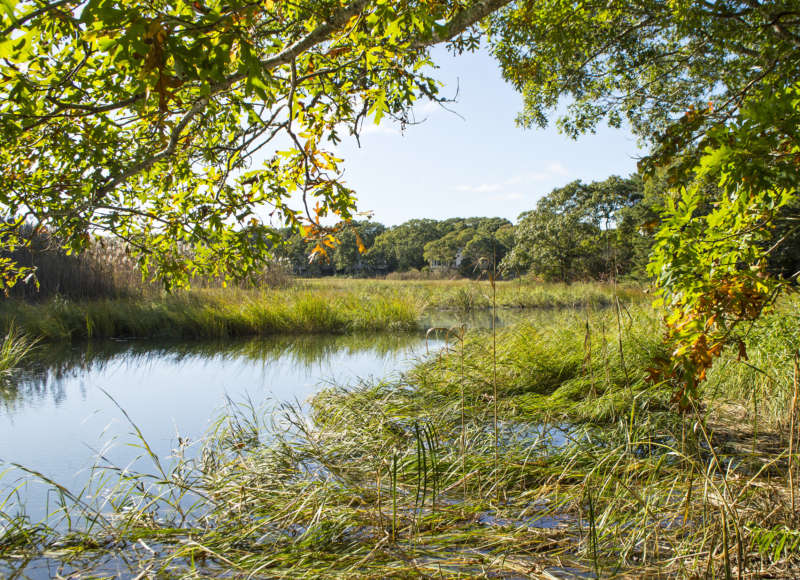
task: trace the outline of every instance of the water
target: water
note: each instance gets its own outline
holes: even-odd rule
[[[159,457],[168,458],[178,445],[178,437],[198,444],[230,402],[249,401],[266,408],[284,402],[302,402],[327,384],[347,385],[394,376],[423,356],[444,346],[445,333],[432,334],[381,334],[346,336],[304,336],[217,342],[104,341],[73,345],[46,345],[40,348],[38,363],[10,389],[0,390],[0,462],[0,470],[14,463],[28,467],[73,490],[81,490],[90,477],[89,469],[96,463],[154,471],[147,461],[135,461],[144,454],[131,421],[140,429],[146,442]],[[47,501],[54,499],[48,485],[34,481],[19,492],[28,515],[35,521],[47,514]],[[444,312],[423,320],[423,326],[446,328],[462,323],[475,327],[491,326],[491,315],[459,320]],[[14,468],[0,478],[0,500],[20,482],[32,478]],[[500,327],[519,316],[508,312],[495,322]]]
[[[98,454],[121,467],[143,453],[129,444],[138,442],[122,409],[130,416],[156,454],[166,458],[177,445],[178,436],[196,441],[204,436],[229,400],[234,402],[250,400],[259,405],[279,402],[304,401],[325,384],[352,384],[364,380],[375,380],[401,371],[426,352],[424,335],[337,336],[263,339],[232,342],[157,343],[147,342],[100,342],[60,348],[51,347],[36,369],[22,377],[14,391],[9,390],[0,403],[0,458],[6,463],[17,463],[36,470],[69,487],[79,489]],[[441,341],[429,341],[428,348],[440,348]],[[4,475],[0,489],[14,482]]]

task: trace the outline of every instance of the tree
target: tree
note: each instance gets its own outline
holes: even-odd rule
[[[376,238],[386,230],[385,225],[375,222],[362,221],[352,223],[337,236],[337,243],[333,251],[332,262],[338,274],[374,274],[375,270],[369,252],[374,244]]]
[[[523,93],[525,104],[519,119],[523,125],[546,125],[549,113],[564,99],[569,103],[558,123],[573,137],[593,129],[604,120],[618,127],[625,119],[651,150],[639,167],[649,178],[659,172],[669,182],[649,272],[655,277],[668,317],[667,339],[672,357],[653,371],[653,379],[674,382],[678,400],[685,404],[725,344],[742,344],[739,323],[757,318],[786,285],[767,270],[768,258],[784,241],[773,228],[776,220],[785,220],[798,195],[800,93],[800,8],[795,0],[667,2],[644,0],[566,2],[552,1],[519,3],[492,22],[492,49],[500,61],[506,78]]]
[[[464,247],[474,236],[477,231],[472,228],[461,228],[452,231],[441,237],[427,243],[424,247],[424,257],[427,263],[432,267],[438,267],[450,269],[456,268],[460,265],[463,254]]]
[[[491,29],[492,50],[502,65],[505,77],[524,95],[524,109],[518,120],[525,125],[544,125],[560,100],[567,97],[570,103],[558,124],[573,137],[594,128],[604,119],[617,127],[626,119],[637,134],[650,143],[663,145],[662,153],[671,154],[692,149],[693,138],[704,135],[711,128],[736,116],[743,103],[766,87],[783,87],[798,81],[798,47],[800,43],[800,10],[794,0],[756,2],[751,0],[735,1],[664,2],[656,0],[626,0],[610,3],[599,0],[571,2],[552,1],[519,3],[496,18]]]
[[[798,167],[800,163],[800,88],[800,84],[780,90],[767,89],[758,97],[743,105],[736,118],[709,131],[705,139],[706,146],[690,183],[666,201],[649,270],[662,288],[662,302],[668,310],[667,336],[672,348],[672,357],[653,369],[653,379],[672,382],[676,388],[676,400],[686,405],[715,359],[728,344],[738,345],[740,357],[747,358],[741,324],[757,319],[787,287],[789,281],[769,270],[770,257],[797,229],[798,214],[791,212],[797,207]]]
[[[0,233],[7,249],[22,241],[14,232],[26,221],[57,236],[74,252],[86,248],[91,234],[106,233],[125,240],[145,270],[157,273],[169,283],[181,283],[197,273],[246,276],[280,239],[279,225],[321,238],[328,234],[319,221],[329,215],[352,220],[356,196],[341,180],[339,160],[323,146],[338,143],[343,132],[357,135],[365,119],[392,116],[404,122],[411,106],[420,98],[436,98],[436,85],[426,72],[429,45],[449,41],[455,50],[474,48],[478,42],[478,23],[510,0],[453,1],[311,0],[288,2],[233,0],[193,0],[134,2],[130,0],[5,0],[0,7],[0,138],[0,202],[8,220]],[[7,259],[0,266],[6,284],[24,274]],[[267,156],[262,166],[253,165],[256,154]],[[300,195],[300,208],[290,204],[291,195]]]
[[[606,278],[616,278],[630,273],[635,267],[635,248],[641,244],[642,234],[640,230],[642,213],[632,211],[640,207],[643,199],[643,184],[640,176],[635,174],[627,178],[612,176],[601,182],[594,182],[583,187],[583,198],[581,205],[588,220],[602,231],[602,260],[603,273]]]
[[[587,220],[584,212],[576,209],[581,206],[577,205],[576,194],[582,187],[581,183],[576,181],[562,188],[556,189],[537,203],[536,209],[521,214],[517,225],[515,245],[501,266],[504,271],[529,271],[546,279],[567,282],[584,277],[586,257],[596,248],[600,232],[598,228]]]
[[[502,265],[506,272],[517,272],[529,270],[543,278],[569,282],[576,279],[609,277],[627,273],[630,267],[626,249],[639,234],[635,229],[626,229],[626,236],[621,238],[616,227],[624,210],[629,210],[637,205],[642,197],[642,183],[638,175],[623,179],[613,176],[604,181],[587,184],[577,181],[555,189],[537,203],[536,209],[522,214],[516,229],[514,246]]]
[[[438,221],[430,219],[413,219],[388,230],[376,238],[375,245],[375,252],[383,252],[387,258],[390,270],[404,271],[423,268],[426,264],[424,256],[424,248],[427,243],[439,237]]]
[[[426,244],[424,248],[424,258],[430,265],[455,269],[463,276],[474,276],[480,263],[495,260],[500,261],[510,248],[508,230],[513,227],[509,221],[503,218],[456,218],[439,222],[438,229],[441,237]],[[504,234],[499,238],[495,235],[502,230]]]

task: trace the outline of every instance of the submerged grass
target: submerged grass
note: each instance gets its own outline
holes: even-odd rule
[[[644,382],[645,367],[661,349],[656,314],[642,305],[596,312],[588,309],[556,313],[489,334],[452,332],[452,347],[426,360],[397,381],[325,389],[312,399],[308,413],[293,405],[265,412],[249,402],[229,409],[203,448],[194,454],[180,446],[171,462],[151,455],[153,475],[103,471],[105,494],[59,492],[64,520],[34,524],[15,514],[9,501],[2,505],[0,547],[7,572],[23,575],[28,561],[48,554],[70,567],[105,566],[111,554],[134,575],[349,578],[420,577],[538,577],[568,568],[600,577],[794,577],[800,565],[800,532],[793,504],[797,458],[790,459],[787,426],[796,412],[794,354],[800,346],[798,310],[792,304],[750,329],[747,362],[728,357],[711,374],[700,404],[683,416],[670,409],[670,392]]]

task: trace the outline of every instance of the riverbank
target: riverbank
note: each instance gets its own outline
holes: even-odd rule
[[[75,528],[71,535],[18,519],[8,522],[0,553],[33,558],[45,553],[79,567],[130,566],[130,573],[209,576],[225,574],[259,577],[541,577],[568,569],[597,576],[790,577],[798,571],[800,536],[795,519],[798,480],[796,430],[794,353],[800,345],[800,324],[795,303],[762,320],[748,333],[748,361],[737,360],[736,352],[724,357],[708,376],[698,405],[682,416],[671,409],[669,389],[645,382],[647,364],[661,352],[658,315],[646,306],[624,304],[621,309],[563,311],[496,332],[449,333],[449,348],[396,380],[328,388],[312,398],[310,414],[287,404],[265,414],[255,407],[241,406],[222,417],[202,453],[191,456],[181,447],[174,467],[155,460],[153,474],[114,473],[113,496],[62,496]],[[88,530],[78,523],[80,513],[93,521]],[[96,509],[106,509],[105,522],[97,518]]]
[[[203,289],[129,298],[74,301],[57,298],[38,303],[9,300],[0,301],[0,328],[6,329],[13,325],[29,336],[48,341],[80,340],[90,338],[223,338],[283,334],[339,333],[407,330],[417,329],[423,311],[445,309],[466,312],[489,308],[493,300],[489,282],[459,281],[441,281],[401,282],[378,280],[336,279],[315,280],[299,280],[287,288],[256,290],[226,289]],[[646,298],[640,288],[593,284],[564,285],[515,281],[496,284],[496,303],[499,308],[556,308],[580,306],[603,306],[613,303],[615,292],[625,301],[641,301]]]
[[[7,301],[0,303],[0,325],[7,326],[13,324],[28,335],[48,341],[79,340],[93,338],[218,338],[282,334],[336,333],[416,329],[421,308],[411,296],[397,293],[368,294],[364,293],[333,293],[322,290],[310,293],[298,289],[253,291],[231,290],[197,290],[147,298],[82,301],[51,300],[41,303]]]

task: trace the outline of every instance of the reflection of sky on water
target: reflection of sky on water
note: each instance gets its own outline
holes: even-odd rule
[[[359,380],[381,379],[406,368],[425,351],[425,339],[419,335],[372,335],[241,341],[222,343],[179,343],[154,345],[141,342],[91,344],[42,352],[43,361],[20,382],[14,395],[7,394],[0,404],[0,459],[6,463],[17,463],[33,468],[68,486],[80,488],[98,452],[121,467],[143,453],[129,444],[136,443],[132,428],[104,390],[130,415],[158,456],[167,457],[176,444],[178,434],[195,441],[205,435],[229,398],[235,402],[249,398],[256,404],[267,402],[304,401],[324,384],[354,384]],[[0,492],[14,484],[17,477],[6,474],[0,482]],[[26,492],[31,499],[43,493],[32,488]]]
[[[209,342],[102,341],[78,345],[41,345],[36,363],[12,390],[0,391],[0,462],[22,464],[74,489],[80,489],[88,477],[88,470],[102,451],[103,457],[121,468],[143,454],[131,426],[109,396],[124,409],[141,430],[149,445],[162,458],[170,456],[179,436],[196,442],[203,437],[223,410],[228,398],[237,403],[249,399],[258,406],[305,400],[325,384],[350,385],[359,381],[385,378],[404,370],[429,350],[436,351],[444,345],[445,332],[425,337],[424,333],[285,337]],[[449,328],[464,324],[470,327],[491,327],[491,315],[485,312],[462,317],[442,312],[429,315],[420,325],[427,327]],[[44,504],[45,485],[35,485],[26,490],[29,512],[35,518]],[[19,479],[16,474],[0,477],[0,501]],[[496,324],[501,327],[521,316],[519,312],[501,311]],[[152,466],[141,460],[135,467],[152,473]]]

